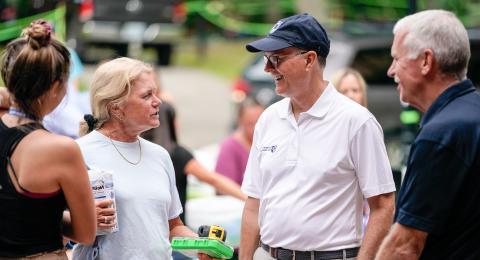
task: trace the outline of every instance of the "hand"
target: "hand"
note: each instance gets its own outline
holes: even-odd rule
[[[206,254],[202,253],[198,253],[198,259],[201,260],[221,260],[216,258],[211,257]]]
[[[108,199],[108,200],[95,201],[95,207],[97,219],[97,227],[100,229],[110,229],[115,226],[116,222],[115,210],[112,205],[114,201]]]

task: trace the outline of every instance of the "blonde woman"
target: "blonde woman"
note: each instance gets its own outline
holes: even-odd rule
[[[363,77],[357,70],[350,68],[345,68],[337,71],[333,74],[331,81],[338,91],[351,99],[365,107],[367,107],[367,85]]]
[[[196,234],[185,226],[179,217],[182,210],[175,182],[175,174],[171,159],[165,149],[140,137],[141,133],[159,126],[159,116],[158,112],[161,101],[156,95],[157,91],[153,68],[140,61],[128,58],[118,58],[101,65],[94,73],[91,88],[91,101],[92,115],[86,115],[81,127],[81,135],[87,134],[77,140],[89,168],[113,171],[117,216],[113,215],[109,206],[110,201],[97,206],[98,228],[111,227],[117,220],[119,228],[118,232],[97,237],[100,259],[146,259],[171,259],[170,239],[175,236],[183,236],[196,237]],[[76,245],[73,254],[74,258],[81,259],[77,254],[89,245]],[[200,259],[210,259],[205,255],[199,255]]]

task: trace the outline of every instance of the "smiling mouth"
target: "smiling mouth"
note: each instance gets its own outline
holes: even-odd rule
[[[283,77],[282,75],[275,75],[274,77],[273,75],[273,79],[276,81],[278,81],[284,78]]]

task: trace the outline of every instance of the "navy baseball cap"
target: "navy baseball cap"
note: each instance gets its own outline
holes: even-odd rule
[[[330,48],[330,43],[326,31],[314,17],[305,13],[306,14],[295,15],[279,20],[273,27],[268,35],[264,38],[250,43],[246,45],[246,49],[250,52],[273,51],[289,47],[296,47],[301,49],[310,51],[311,50],[316,51],[318,55],[327,58]]]

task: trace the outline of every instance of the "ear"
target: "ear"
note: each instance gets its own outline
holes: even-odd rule
[[[120,104],[116,103],[109,103],[109,105],[108,106],[112,117],[114,117],[120,120],[121,122],[123,119],[123,112],[121,108]]]
[[[55,80],[57,81],[53,82],[52,87],[50,90],[51,96],[56,98],[59,93],[62,87],[63,87],[59,80]]]
[[[421,66],[421,71],[422,75],[426,75],[430,72],[431,72],[434,66],[435,61],[435,57],[433,51],[430,49],[425,49],[423,52],[423,60]]]
[[[317,56],[316,52],[312,51],[310,51],[304,54],[305,56],[306,54],[306,70],[309,71],[314,65],[317,60]]]

